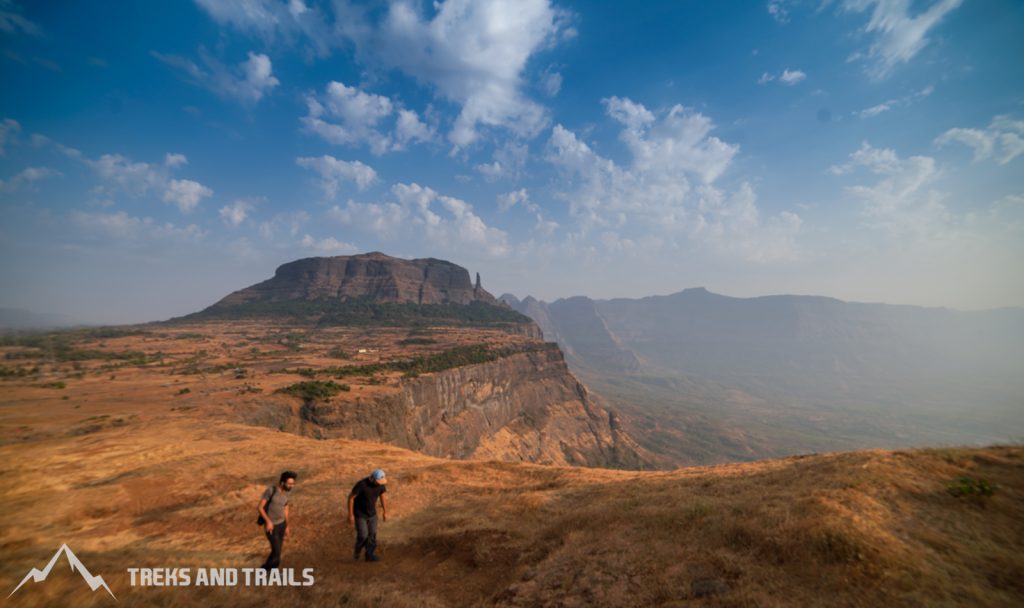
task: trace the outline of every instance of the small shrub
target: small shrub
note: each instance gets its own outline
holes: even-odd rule
[[[330,350],[326,355],[332,358],[347,360],[351,358],[351,355],[342,349],[340,348],[335,348]]]
[[[409,338],[399,341],[397,344],[401,346],[422,345],[432,345],[437,343],[437,341],[429,338]]]
[[[306,401],[312,401],[318,399],[327,399],[346,389],[342,388],[348,385],[339,384],[332,381],[321,381],[313,380],[296,383],[277,390],[276,392],[288,394],[301,398]]]
[[[993,495],[995,491],[994,487],[985,479],[977,479],[967,476],[959,476],[947,486],[947,490],[952,496],[975,501],[980,502]]]
[[[177,395],[182,395],[190,393],[190,388],[186,387],[181,389],[177,392]]]

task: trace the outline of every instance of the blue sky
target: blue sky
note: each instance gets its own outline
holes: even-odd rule
[[[1024,305],[1024,4],[1010,0],[798,0],[642,3],[519,1],[378,2],[245,0],[160,3],[35,3],[0,0],[0,286],[0,305],[108,323],[153,320],[195,311],[231,291],[270,277],[277,265],[297,258],[381,250],[394,256],[446,258],[481,274],[489,291],[548,299],[578,295],[602,298],[666,294],[697,285],[735,297],[787,293],[969,309]]]

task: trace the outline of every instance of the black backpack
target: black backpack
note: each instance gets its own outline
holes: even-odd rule
[[[265,510],[269,507],[276,493],[277,486],[275,485],[272,490],[271,497],[267,501],[267,503],[264,509]],[[257,525],[263,526],[267,523],[261,513],[256,520]]]

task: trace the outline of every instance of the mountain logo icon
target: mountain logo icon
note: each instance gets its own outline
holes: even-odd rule
[[[25,576],[14,590],[9,594],[8,599],[15,594],[24,584],[30,580],[37,583],[45,581],[51,571],[61,555],[65,555],[73,572],[79,572],[92,591],[96,591],[100,587],[104,588],[116,601],[116,598],[101,576],[93,576],[66,544],[62,544],[42,571],[34,568]]]

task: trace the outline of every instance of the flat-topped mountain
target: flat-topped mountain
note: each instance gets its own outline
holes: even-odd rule
[[[281,265],[272,278],[252,286],[233,292],[214,305],[218,307],[258,303],[271,303],[287,301],[348,300],[363,298],[382,303],[446,304],[469,304],[475,302],[496,304],[497,300],[480,286],[479,274],[474,285],[466,268],[447,261],[431,258],[407,260],[388,256],[378,251],[361,255],[305,258]]]

